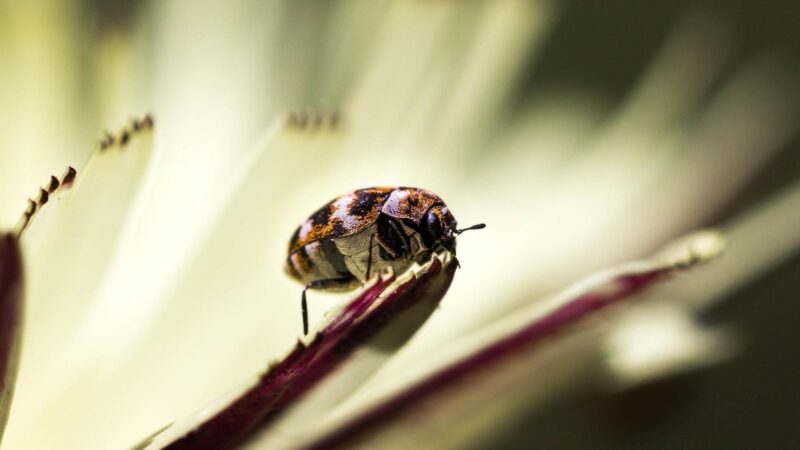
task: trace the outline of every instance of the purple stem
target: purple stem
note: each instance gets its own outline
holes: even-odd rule
[[[542,342],[600,310],[630,297],[656,282],[664,279],[672,273],[673,269],[659,269],[637,274],[625,275],[613,280],[614,288],[586,292],[521,329],[428,377],[345,424],[307,447],[308,450],[316,450],[340,448],[348,448],[348,444],[358,441],[360,437],[400,416],[409,413],[417,403],[453,387],[467,377],[498,370],[497,366],[520,352],[529,352],[539,347]]]
[[[394,279],[383,280],[368,289],[344,309],[342,313],[322,330],[307,347],[299,343],[287,357],[266,372],[255,386],[251,388],[214,416],[184,436],[166,446],[167,449],[228,449],[244,443],[258,431],[269,424],[300,397],[311,390],[318,382],[333,371],[370,338],[387,326],[391,326],[393,318],[411,306],[423,300],[439,302],[448,289],[454,275],[456,264],[450,264],[443,272],[441,263],[437,259],[420,277],[401,285],[373,310],[368,309]]]

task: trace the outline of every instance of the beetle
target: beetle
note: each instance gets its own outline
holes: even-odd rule
[[[446,250],[455,255],[457,235],[468,230],[485,228],[485,223],[458,230],[456,220],[443,200],[434,193],[424,189],[409,187],[372,187],[354,191],[336,198],[320,208],[299,226],[291,237],[284,267],[289,276],[306,285],[302,292],[301,303],[304,335],[308,333],[308,322],[306,292],[310,289],[336,291],[348,291],[368,282],[372,274],[388,268],[399,274],[415,263],[424,263],[434,252]]]

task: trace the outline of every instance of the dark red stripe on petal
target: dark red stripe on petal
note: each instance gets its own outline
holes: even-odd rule
[[[503,363],[521,354],[537,350],[546,340],[577,324],[599,310],[628,299],[657,282],[665,279],[677,269],[663,267],[648,271],[619,275],[601,286],[577,294],[574,298],[542,317],[535,320],[521,329],[480,349],[469,356],[439,371],[335,430],[330,434],[308,446],[307,450],[347,448],[362,437],[404,415],[413,413],[413,408],[420,403],[457,386],[468,379],[473,380],[477,374],[501,370]]]
[[[367,289],[323,329],[308,346],[299,343],[286,358],[269,369],[261,378],[258,383],[218,413],[187,434],[165,446],[169,449],[228,449],[244,443],[258,431],[264,428],[349,358],[354,352],[380,331],[392,325],[392,320],[414,305],[423,302],[438,303],[447,291],[454,276],[456,264],[450,264],[443,269],[442,263],[436,258],[431,266],[417,277],[400,285],[375,307],[375,302],[394,280],[383,280]],[[409,329],[409,334],[398,339],[407,339],[416,329]]]
[[[13,396],[14,386],[16,378],[19,343],[19,334],[21,315],[22,291],[22,268],[20,251],[17,238],[12,235],[8,234],[0,236],[0,436],[5,428]]]

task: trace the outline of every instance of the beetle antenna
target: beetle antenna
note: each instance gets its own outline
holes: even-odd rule
[[[466,231],[482,229],[486,227],[485,223],[480,223],[469,227],[455,230],[455,234],[460,234]]]

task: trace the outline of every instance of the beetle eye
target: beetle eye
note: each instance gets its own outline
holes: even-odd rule
[[[445,240],[452,233],[448,233],[447,224],[443,222],[447,214],[447,210],[440,206],[438,206],[431,209],[426,215],[423,221],[421,233],[423,242],[428,248],[432,247],[438,242]]]
[[[431,246],[433,242],[439,240],[443,235],[443,228],[440,220],[438,215],[432,210],[426,215],[425,226],[425,234],[429,237],[431,241]]]

